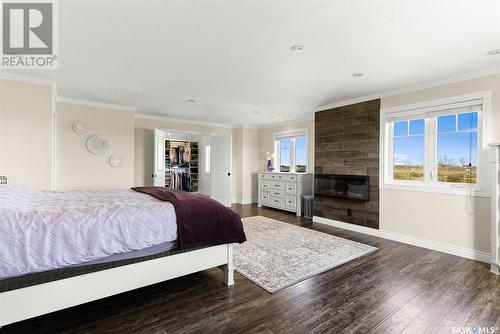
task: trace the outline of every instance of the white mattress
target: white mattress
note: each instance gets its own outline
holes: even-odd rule
[[[0,185],[0,279],[12,277],[86,263],[118,254],[131,252],[172,241],[177,240],[177,228],[175,212],[172,204],[160,201],[147,195],[129,189],[119,190],[87,191],[53,192],[34,192],[14,186]]]

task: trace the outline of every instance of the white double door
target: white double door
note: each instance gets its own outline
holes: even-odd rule
[[[212,198],[227,206],[231,206],[231,186],[232,140],[231,135],[214,135],[211,139],[210,157],[211,167],[210,173],[211,181],[211,198]],[[155,129],[154,136],[154,155],[153,186],[165,186],[165,142],[167,138],[166,132],[160,129]]]

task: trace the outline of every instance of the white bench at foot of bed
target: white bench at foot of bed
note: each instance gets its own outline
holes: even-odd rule
[[[233,251],[233,244],[225,244],[191,251],[127,265],[78,276],[0,293],[0,327],[13,323],[63,309],[114,295],[214,267],[220,267],[224,273],[224,283],[229,286],[234,284]]]

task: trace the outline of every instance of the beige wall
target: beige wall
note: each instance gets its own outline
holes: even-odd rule
[[[245,204],[257,202],[258,197],[257,190],[258,186],[257,177],[257,173],[259,169],[259,160],[256,158],[259,153],[259,130],[250,128],[242,128],[242,161],[241,184],[242,191],[241,198],[241,203]]]
[[[466,213],[467,200],[465,196],[438,194],[393,190],[381,190],[380,207],[380,229],[466,248],[486,252],[490,251],[490,198],[473,197],[471,201],[472,207],[472,213]],[[489,76],[386,98],[382,98],[382,108],[386,108],[486,90],[492,90],[492,110],[490,124],[491,129],[488,142],[500,142],[500,74]]]
[[[490,198],[473,197],[468,204],[465,196],[393,190],[381,190],[380,207],[380,229],[406,235],[488,253],[490,249]],[[500,74],[488,76],[390,97],[381,98],[382,108],[387,108],[476,92],[490,90],[492,95],[492,107],[488,142],[500,142]],[[314,172],[314,120],[285,124],[281,126],[259,129],[258,169],[263,170],[265,166],[265,152],[273,152],[273,133],[283,131],[302,128],[308,128],[309,134],[309,171]]]
[[[53,112],[52,108],[53,102],[52,87],[7,80],[0,80],[0,174],[8,177],[9,183],[26,186],[36,190],[50,190],[52,181],[52,164],[53,160],[52,143]]]
[[[232,135],[232,188],[231,201],[234,203],[242,203],[242,179],[243,157],[243,128],[238,128],[233,130]]]
[[[134,116],[132,112],[65,103],[57,103],[57,189],[61,190],[82,189],[128,188],[133,185],[134,175]],[[103,155],[93,155],[86,149],[86,139],[93,134],[103,135],[109,142],[109,147]],[[72,123],[78,119],[86,123],[87,129],[85,133],[77,134],[72,129]],[[116,168],[109,165],[109,159],[112,154],[122,158],[122,165]]]
[[[259,142],[258,159],[259,163],[258,170],[265,170],[267,161],[266,160],[266,152],[273,152],[274,150],[273,133],[291,130],[304,129],[305,127],[308,131],[308,172],[313,173],[314,169],[314,121],[313,119],[304,121],[287,123],[281,125],[259,129]]]
[[[256,171],[265,169],[265,153],[273,150],[273,133],[293,129],[307,128],[309,132],[309,171],[314,172],[314,121],[310,120],[259,129],[243,128],[235,129],[172,121],[138,118],[134,120],[131,113],[64,104],[58,104],[58,148],[57,179],[61,189],[104,187],[127,187],[131,185],[151,185],[153,150],[153,129],[164,128],[207,133],[224,133],[233,135],[233,181],[232,198],[240,202],[255,200],[257,188]],[[4,80],[0,80],[0,174],[8,175],[10,183],[22,184],[35,189],[49,190],[51,182],[52,142],[52,87]],[[471,199],[472,215],[466,212],[467,199],[463,196],[392,190],[381,190],[380,229],[466,248],[489,252],[489,199],[476,197]],[[489,142],[500,142],[500,76],[498,74],[396,96],[382,98],[382,107],[386,108],[451,96],[487,90],[492,90],[492,116],[490,122]],[[84,144],[85,136],[75,135],[71,129],[71,122],[76,119],[87,120],[90,129],[88,133],[99,133],[109,138],[111,146],[108,154],[98,157],[92,156],[86,152]],[[110,153],[124,157],[124,165],[116,170],[106,163]]]

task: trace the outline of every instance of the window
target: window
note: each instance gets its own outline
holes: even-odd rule
[[[275,149],[275,171],[284,172],[294,172],[303,173],[307,172],[308,146],[307,129],[280,133],[274,133]]]
[[[210,171],[211,165],[210,167],[211,161],[211,150],[210,145],[206,145],[205,148],[205,173],[208,174],[210,173]]]
[[[396,180],[411,180],[424,181],[424,160],[425,140],[424,135],[425,127],[425,123],[424,119],[417,119],[413,120],[394,122],[394,130],[393,177]]]
[[[290,138],[285,138],[287,139],[283,139],[279,140],[279,171],[284,172],[290,172],[291,168],[292,153],[292,139]]]
[[[433,101],[416,105],[400,107],[382,111],[385,124],[382,128],[383,148],[383,172],[381,176],[382,187],[400,189],[430,191],[467,194],[464,189],[477,196],[488,196],[487,150],[483,128],[489,97],[489,93],[478,93],[465,96]]]
[[[438,182],[463,183],[477,184],[477,162],[478,134],[478,112],[471,112],[452,115],[441,116],[437,118],[438,125],[437,140]]]

